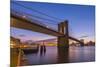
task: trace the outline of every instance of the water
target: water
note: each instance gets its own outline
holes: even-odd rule
[[[41,55],[40,52],[36,53],[28,54],[26,54],[27,62],[28,60],[28,65],[32,65],[43,64],[49,64],[62,63],[66,63],[81,62],[88,62],[95,61],[95,47],[93,46],[77,47],[71,47],[68,49],[64,51],[66,52],[57,50],[57,47],[55,46],[52,47],[46,47],[46,52]]]

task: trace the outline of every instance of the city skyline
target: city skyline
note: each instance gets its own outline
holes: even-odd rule
[[[65,20],[68,20],[69,22],[70,27],[71,27],[74,32],[73,35],[79,39],[81,39],[78,37],[85,36],[89,36],[85,39],[94,40],[95,38],[95,9],[94,11],[95,7],[93,6],[79,5],[63,4],[54,4],[46,3],[30,2],[16,1],[17,3],[22,4],[26,6],[27,4],[27,6],[37,10],[51,16],[56,17],[62,19],[58,21],[54,23],[54,22],[45,23],[48,22],[48,21],[43,20],[37,19],[43,22],[43,24],[45,24],[49,26],[52,26],[54,28],[58,28],[56,27],[58,26],[53,24],[57,24]],[[32,40],[34,41],[47,39],[56,38],[53,36],[49,36],[45,34],[41,34],[36,32],[29,31],[15,28],[11,28],[11,36],[13,36],[20,39],[25,40]],[[11,5],[14,5],[10,8],[18,11],[20,11],[34,15],[36,15],[40,17],[43,17],[44,19],[45,16],[38,14],[37,13],[27,9],[23,8],[22,7],[17,5],[13,2],[11,2]],[[49,19],[51,18],[47,17],[45,18]],[[21,36],[22,35],[24,36]]]

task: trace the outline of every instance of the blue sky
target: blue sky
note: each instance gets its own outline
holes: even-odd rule
[[[70,33],[74,35],[74,37],[78,37],[85,36],[85,35],[89,37],[87,38],[92,40],[93,38],[94,40],[95,32],[95,6],[83,5],[66,4],[56,4],[46,3],[30,2],[17,1],[15,2],[23,5],[29,7],[38,11],[54,17],[59,18],[61,19],[57,20],[56,18],[56,22],[46,21],[48,20],[43,20],[35,18],[36,19],[43,22],[40,22],[56,29],[57,28],[57,24],[61,22],[61,21],[68,20],[69,22],[69,29],[70,27],[73,31],[73,33]],[[44,34],[41,34],[37,32],[34,32],[20,29],[12,28],[11,29],[11,35],[18,38],[25,40],[38,40],[47,39],[54,38],[53,36],[49,36]],[[48,19],[55,20],[55,19],[42,15],[34,11],[32,11],[28,9],[24,8],[21,6],[19,6],[13,2],[11,2],[11,9],[27,13],[38,16],[44,18]],[[20,37],[19,35],[25,35],[24,37]],[[47,23],[48,22],[50,23]]]

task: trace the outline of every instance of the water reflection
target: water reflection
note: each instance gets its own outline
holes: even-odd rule
[[[95,61],[95,47],[93,46],[86,46],[82,47],[70,47],[69,50],[70,48],[69,55],[69,62],[86,62]]]
[[[26,53],[27,62],[28,60],[28,65],[32,65],[43,64],[48,64],[63,63],[78,62],[82,62],[95,61],[95,47],[93,46],[79,47],[69,47],[69,49],[63,48],[65,47],[59,48],[58,48],[55,46],[51,47],[47,47],[43,48],[43,45],[41,50],[41,46],[38,52],[37,53],[27,54]]]
[[[65,47],[58,47],[58,53],[57,57],[58,55],[57,62],[58,63],[65,63],[69,62],[69,48],[66,49]]]

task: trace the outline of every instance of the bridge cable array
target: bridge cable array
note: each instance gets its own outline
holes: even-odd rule
[[[41,17],[27,13],[19,11],[14,11],[16,10],[11,9],[11,11],[16,13],[19,14],[17,13],[22,14],[24,15],[22,16],[30,17],[34,17],[40,19],[49,21],[54,22],[58,22],[53,20],[52,20]],[[55,25],[58,25],[55,23],[45,22],[47,23]]]
[[[59,18],[56,18],[56,20],[54,20],[55,18],[51,16],[49,16],[48,14],[48,17],[53,18],[53,20],[47,19],[42,17],[29,14],[29,16],[30,16],[40,19],[50,21],[45,23],[51,24],[52,24],[53,27],[54,25],[58,26],[58,22],[57,24],[58,21],[55,21]],[[32,8],[28,7],[27,7],[21,4],[14,2],[16,5],[17,3],[17,5],[30,10],[33,11],[35,10]],[[43,15],[47,16],[47,15],[47,14],[41,12],[37,10],[36,9],[35,12],[36,12]],[[51,26],[49,26],[46,24],[46,27],[50,27],[51,29]],[[50,23],[52,22],[57,22],[55,23]],[[57,30],[57,29],[52,28],[52,29]],[[61,20],[60,18],[59,20]],[[28,14],[28,13],[27,12],[27,14]],[[44,22],[44,21],[43,20],[43,22]],[[57,28],[58,28],[58,27],[57,26]]]
[[[17,11],[12,9],[11,10],[13,15],[14,14],[16,16],[18,16],[33,22],[31,22],[53,29],[53,30],[57,30],[58,29],[52,28],[53,27],[47,26],[47,24],[41,23],[42,21],[35,19],[36,18],[44,19],[45,18],[37,17],[37,16],[33,16],[33,15],[27,13],[21,12],[20,11]],[[46,23],[51,24],[51,23],[47,22]],[[32,17],[35,17],[35,18],[32,18]],[[48,20],[48,19],[45,19],[45,20]],[[55,24],[57,26],[57,24]],[[31,16],[31,17],[30,17]],[[49,20],[50,21],[50,20]],[[38,23],[37,23],[38,22]],[[54,24],[53,24],[54,25]]]
[[[56,20],[62,20],[62,19],[51,16],[37,10],[30,7],[28,7],[24,5],[17,3],[13,1],[11,1],[17,5],[30,10],[33,11],[34,11],[42,15],[44,15],[48,17],[53,19],[53,20],[45,18],[35,15],[30,14],[25,12],[17,11],[18,13],[23,14],[23,13],[27,15],[28,16],[34,17],[40,19],[49,21],[51,22],[47,22],[45,23],[56,25],[58,25],[58,23],[49,23],[52,22],[59,22],[57,21]],[[71,35],[73,33],[71,28]],[[14,10],[10,9],[13,11],[16,11]],[[44,25],[45,25],[45,24],[44,23]],[[69,32],[69,34],[70,34],[70,33]],[[55,20],[54,20],[54,19],[55,19]]]
[[[37,10],[30,7],[28,7],[24,5],[17,3],[13,1],[13,3],[17,4],[18,5],[23,7],[32,11],[34,11],[42,15],[44,15],[50,18],[57,20],[62,20],[64,19],[57,18],[46,14]]]

